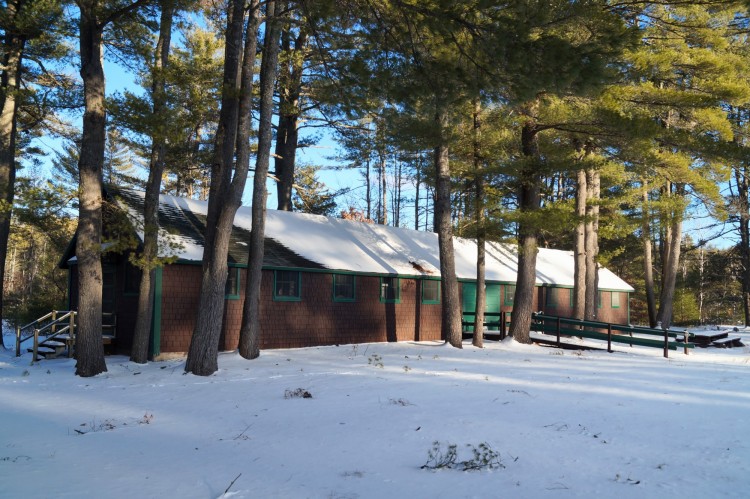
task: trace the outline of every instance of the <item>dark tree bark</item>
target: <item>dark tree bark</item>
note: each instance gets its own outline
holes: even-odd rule
[[[600,182],[600,174],[598,170],[588,169],[587,174],[587,198],[585,232],[585,253],[586,259],[585,282],[585,312],[584,319],[589,320],[595,320],[597,316],[598,304],[598,253],[599,249],[598,240],[599,210]]]
[[[148,358],[148,344],[151,330],[153,309],[154,291],[153,281],[154,269],[157,264],[158,242],[158,210],[162,176],[165,168],[164,160],[166,145],[166,137],[161,129],[155,129],[153,133],[149,172],[144,201],[144,238],[140,264],[142,272],[138,301],[138,309],[131,351],[130,360],[137,363],[145,363]],[[152,94],[153,104],[152,115],[157,117],[163,114],[167,105],[165,73],[170,49],[172,27],[175,8],[173,0],[161,0],[160,32],[155,51],[154,66],[152,70]]]
[[[451,221],[451,186],[449,156],[446,134],[447,118],[445,104],[439,101],[436,109],[435,122],[438,129],[438,142],[434,152],[436,175],[435,223],[437,227],[442,284],[441,289],[442,306],[441,311],[442,322],[441,327],[443,339],[455,347],[462,348],[460,301],[457,277],[455,271],[455,258],[453,244],[453,233]]]
[[[261,283],[264,252],[267,189],[266,182],[269,166],[272,135],[273,95],[274,85],[278,69],[279,39],[281,28],[281,19],[279,15],[282,6],[279,2],[269,1],[267,5],[267,19],[260,75],[260,116],[258,148],[253,187],[252,216],[252,226],[249,245],[248,272],[239,347],[239,354],[246,359],[258,358],[261,331],[259,314],[260,310]]]
[[[294,180],[296,157],[298,142],[298,122],[300,114],[300,97],[302,90],[302,76],[308,37],[306,27],[302,25],[294,43],[294,47],[292,52],[290,25],[282,32],[282,49],[289,54],[280,79],[283,83],[278,90],[279,98],[279,115],[274,162],[278,180],[277,184],[278,210],[292,211],[292,192]]]
[[[750,326],[750,178],[748,178],[748,169],[747,165],[735,166],[734,173],[737,190],[739,222],[740,246],[739,244],[740,259],[742,268],[741,272],[742,300],[744,315],[745,326]]]
[[[20,100],[17,95],[21,77],[23,53],[26,39],[6,27],[2,53],[2,73],[0,77],[0,142],[0,198],[3,204],[0,208],[0,291],[4,288],[5,264],[8,246],[12,209],[14,199],[16,170],[15,156],[17,129],[17,119]],[[23,2],[7,1],[5,14],[9,26],[14,24],[20,8]],[[2,292],[0,292],[0,320],[2,319],[4,305]],[[0,347],[4,347],[3,339],[0,337]]]
[[[80,72],[83,81],[85,106],[79,163],[79,223],[77,233],[76,251],[78,272],[78,328],[76,340],[76,374],[84,377],[93,376],[107,370],[104,358],[102,335],[102,275],[101,254],[103,169],[106,133],[105,82],[102,61],[102,34],[106,25],[132,12],[149,1],[143,0],[124,4],[119,8],[105,11],[101,1],[95,0],[78,0],[80,12],[79,33],[81,67]]]
[[[584,319],[585,315],[586,281],[586,271],[585,222],[587,198],[587,178],[585,169],[582,168],[576,171],[576,212],[577,222],[574,237],[574,306],[573,317],[580,320]]]
[[[669,219],[669,237],[665,242],[665,247],[663,265],[663,273],[664,277],[661,290],[657,318],[663,328],[669,328],[673,318],[673,308],[677,274],[678,274],[681,249],[682,221],[683,217],[683,206],[680,201],[685,195],[685,184],[674,184],[674,192],[668,187],[670,196],[675,198]]]
[[[517,277],[511,321],[510,334],[517,341],[521,343],[530,343],[530,329],[536,278],[536,260],[538,249],[538,232],[536,227],[523,218],[518,227],[519,239],[519,247]],[[541,201],[540,195],[541,177],[538,171],[539,152],[538,145],[538,129],[533,119],[529,118],[523,126],[521,133],[522,152],[527,161],[519,176],[518,205],[521,212],[527,214],[539,210]]]
[[[234,217],[239,207],[247,176],[247,155],[244,163],[238,155],[234,178],[232,173],[240,123],[240,107],[247,104],[253,88],[242,85],[247,83],[245,71],[255,60],[254,50],[251,63],[248,57],[243,57],[244,0],[232,0],[228,7],[224,72],[220,118],[215,140],[214,160],[212,165],[204,251],[200,299],[193,333],[186,363],[185,371],[196,375],[207,376],[213,374],[218,368],[218,351],[225,301],[225,289],[228,272],[227,257]],[[255,33],[249,33],[253,23],[249,21],[245,47],[255,43]],[[257,15],[256,8],[251,10],[251,16]]]
[[[485,241],[486,243],[484,208],[485,190],[482,168],[482,159],[480,150],[481,118],[481,105],[477,99],[473,115],[473,157],[475,180],[474,178],[475,193],[474,214],[477,233],[476,301],[474,330],[472,342],[474,347],[483,348],[483,338],[486,301],[485,276]],[[501,327],[504,331],[504,323]]]
[[[101,259],[103,163],[104,159],[106,117],[104,104],[105,84],[101,50],[103,26],[98,22],[96,1],[81,2],[80,39],[81,74],[84,86],[85,107],[79,164],[79,220],[76,249],[78,276],[78,328],[76,342],[76,374],[85,377],[92,376],[107,371],[104,356],[102,337],[102,270]]]
[[[656,308],[654,288],[652,245],[652,240],[650,224],[650,214],[649,203],[648,184],[645,180],[643,183],[642,202],[642,232],[641,236],[644,254],[644,283],[646,295],[647,307],[650,327],[656,327]]]

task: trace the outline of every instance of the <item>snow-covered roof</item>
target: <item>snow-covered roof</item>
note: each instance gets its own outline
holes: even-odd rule
[[[359,273],[440,277],[440,270],[437,234],[433,233],[353,221],[323,216],[267,209],[266,230],[266,256],[263,266],[318,268]],[[160,224],[171,244],[172,249],[162,248],[162,255],[173,254],[183,261],[201,261],[203,252],[203,231],[208,202],[172,196],[162,195],[160,199]],[[540,248],[537,259],[536,284],[543,285],[573,286],[574,264],[572,252]],[[512,283],[516,281],[517,258],[515,246],[491,242],[486,245],[486,280]],[[230,261],[240,264],[247,263],[247,241],[251,227],[251,207],[241,206],[236,214],[230,252]],[[476,279],[476,244],[474,240],[454,237],[456,273],[459,279]],[[117,190],[116,197],[132,217],[141,218],[144,192]],[[603,289],[633,291],[632,287],[609,270],[601,268],[599,272],[599,287]]]

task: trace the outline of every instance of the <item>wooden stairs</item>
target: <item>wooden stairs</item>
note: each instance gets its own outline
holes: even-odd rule
[[[33,340],[32,347],[25,347],[28,352],[33,354],[33,362],[45,359],[50,359],[65,355],[70,358],[74,356],[77,330],[77,311],[53,311],[24,326],[16,327],[16,356],[20,356],[23,344]],[[111,313],[104,313],[102,320],[102,340],[104,345],[110,345],[115,342],[116,332],[116,315]]]

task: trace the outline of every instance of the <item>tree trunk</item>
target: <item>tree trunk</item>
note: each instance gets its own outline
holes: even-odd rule
[[[248,273],[239,348],[240,355],[247,359],[258,358],[261,331],[260,324],[260,307],[262,268],[264,253],[266,206],[266,182],[269,166],[272,135],[273,91],[278,68],[279,42],[281,23],[278,12],[282,10],[279,2],[269,1],[267,5],[266,27],[260,76],[260,108],[258,149],[253,187],[252,216],[252,226],[249,245]]]
[[[18,110],[20,101],[17,97],[22,69],[22,62],[25,40],[13,34],[6,28],[2,52],[2,74],[0,82],[0,198],[3,204],[0,208],[0,321],[4,316],[4,304],[3,297],[5,269],[5,262],[7,253],[15,188],[16,166],[15,162]],[[5,15],[11,25],[18,13],[15,2],[7,2]],[[0,337],[0,347],[4,348],[4,342]]]
[[[282,49],[288,53],[288,61],[284,68],[284,78],[279,78],[286,83],[278,89],[279,99],[279,116],[274,163],[278,180],[277,184],[278,210],[292,211],[292,190],[294,181],[296,154],[298,143],[298,121],[300,113],[299,102],[302,89],[302,75],[307,43],[307,32],[303,25],[295,41],[293,53],[289,53],[291,49],[291,34],[288,26],[282,34]]]
[[[479,140],[481,131],[481,109],[478,99],[475,104],[473,120],[473,152],[475,192],[474,214],[477,231],[477,261],[475,322],[472,343],[474,347],[483,348],[483,341],[484,323],[486,303],[485,274],[485,243],[486,239],[485,232],[484,205],[485,191]],[[500,324],[504,331],[505,325]]]
[[[131,351],[130,360],[137,363],[145,363],[148,358],[148,345],[152,322],[154,291],[153,280],[158,254],[158,209],[162,178],[165,166],[164,162],[166,139],[161,126],[153,131],[151,154],[144,203],[144,238],[140,266],[142,270],[138,301],[138,309]],[[167,118],[163,115],[167,105],[165,72],[169,57],[174,10],[174,0],[161,0],[160,34],[156,46],[152,79],[153,116]]]
[[[659,309],[657,316],[657,323],[660,322],[663,328],[669,328],[673,318],[673,309],[676,280],[679,269],[679,264],[681,248],[682,221],[684,208],[683,201],[685,188],[684,184],[676,184],[674,191],[674,202],[671,208],[670,225],[670,237],[665,253],[668,256],[665,258],[663,271],[664,277],[660,296]]]
[[[105,83],[101,52],[103,27],[97,21],[96,2],[81,2],[80,37],[81,76],[83,81],[85,106],[79,163],[79,219],[76,247],[78,274],[78,327],[76,341],[76,374],[83,377],[93,376],[107,371],[104,356],[102,337],[102,287],[103,277],[101,259],[103,166],[105,150]]]
[[[222,100],[218,127],[215,138],[214,159],[212,165],[202,270],[201,288],[196,320],[184,371],[197,375],[207,376],[213,374],[218,368],[218,346],[225,303],[225,289],[228,272],[227,257],[234,216],[241,201],[232,195],[231,175],[237,141],[240,101],[243,91],[240,70],[242,58],[244,15],[244,0],[232,0],[228,7]],[[240,161],[235,176],[236,182],[242,176]]]
[[[577,171],[576,178],[576,214],[577,220],[576,229],[574,235],[574,287],[572,292],[574,293],[574,304],[573,317],[580,320],[584,319],[585,315],[586,281],[586,259],[585,236],[587,193],[587,178],[585,169],[582,168]]]
[[[522,217],[518,225],[519,245],[518,265],[516,287],[511,321],[510,334],[517,341],[521,343],[530,343],[530,329],[536,279],[536,260],[538,249],[538,232],[533,222]],[[530,117],[523,127],[521,133],[522,152],[527,161],[519,176],[518,205],[522,214],[530,214],[540,209],[540,190],[541,180],[537,165],[539,160],[538,137],[538,128]]]
[[[642,201],[642,239],[644,255],[644,284],[645,288],[649,322],[650,327],[656,327],[656,308],[654,288],[653,266],[652,245],[650,222],[650,216],[648,186],[647,181],[644,180],[643,184]]]
[[[598,170],[587,170],[587,194],[588,202],[586,208],[587,218],[584,226],[585,230],[586,269],[585,274],[585,311],[584,318],[587,320],[595,320],[597,317],[598,301],[598,253],[599,249],[598,240],[599,210],[600,182],[600,174]]]
[[[445,135],[447,123],[445,104],[441,102],[436,107],[435,123],[438,128],[438,143],[435,149],[436,187],[435,216],[438,235],[440,264],[442,281],[441,290],[442,303],[441,312],[442,322],[441,326],[442,338],[453,346],[462,349],[460,303],[458,283],[455,271],[455,260],[453,244],[453,234],[451,222],[451,186],[449,156],[449,152]]]
[[[744,165],[735,168],[734,173],[737,186],[739,203],[738,202],[740,243],[739,249],[742,269],[741,270],[742,298],[745,326],[750,326],[750,180],[748,177],[748,167]]]

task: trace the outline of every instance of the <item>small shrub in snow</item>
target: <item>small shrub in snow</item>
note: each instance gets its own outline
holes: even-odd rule
[[[393,405],[408,406],[412,405],[409,401],[401,398],[397,399],[389,399],[389,403]]]
[[[368,365],[372,365],[376,367],[382,368],[385,366],[384,365],[382,361],[382,357],[377,354],[372,354],[368,359]]]
[[[477,447],[467,443],[466,447],[470,450],[472,457],[469,459],[459,461],[458,456],[458,446],[454,444],[448,444],[445,450],[439,441],[435,441],[432,448],[428,453],[428,460],[421,468],[434,470],[443,468],[456,469],[463,471],[475,471],[485,469],[505,468],[498,453],[492,449],[488,443],[482,442]]]
[[[310,392],[302,388],[299,388],[295,390],[288,390],[290,389],[285,390],[284,399],[298,398],[313,398]]]

